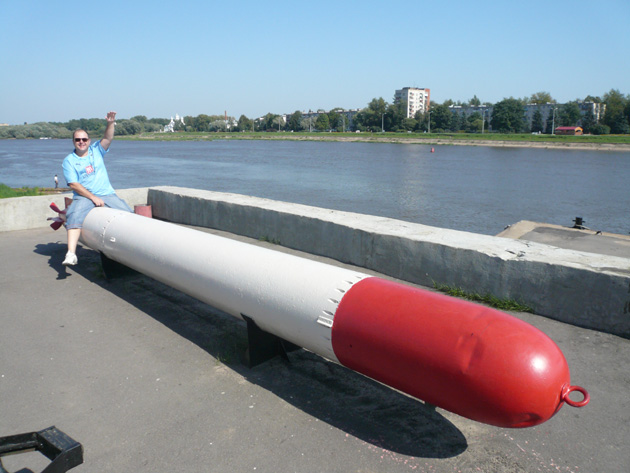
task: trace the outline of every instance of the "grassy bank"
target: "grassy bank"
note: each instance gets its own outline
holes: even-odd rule
[[[120,136],[115,137],[121,140],[191,141],[232,140],[271,140],[338,141],[369,142],[444,144],[468,144],[509,145],[538,146],[542,145],[576,147],[582,145],[594,146],[601,145],[619,146],[623,148],[630,147],[630,135],[595,135],[573,136],[487,133],[483,134],[457,133],[356,133],[262,132],[225,133],[219,132],[186,132],[184,133],[145,133],[140,135]]]
[[[66,188],[42,188],[34,187],[10,188],[9,186],[0,183],[0,198],[8,198],[28,196],[35,196],[57,194],[70,191]]]
[[[8,187],[4,184],[0,184],[0,198],[7,198],[27,196],[32,196],[41,195],[39,192],[39,188],[33,188],[25,187],[16,189]]]

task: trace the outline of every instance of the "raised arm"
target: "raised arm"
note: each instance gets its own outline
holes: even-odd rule
[[[107,119],[107,124],[103,138],[101,140],[101,146],[106,150],[108,149],[114,137],[115,122],[116,112],[112,111],[107,113],[106,121]]]

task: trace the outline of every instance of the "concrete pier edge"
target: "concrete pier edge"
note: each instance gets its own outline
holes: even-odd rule
[[[439,228],[392,219],[320,208],[242,195],[175,187],[160,187],[118,190],[118,195],[132,205],[151,204],[154,217],[175,223],[211,228],[249,237],[269,240],[289,248],[327,257],[421,285],[445,284],[471,292],[516,300],[533,308],[536,313],[567,323],[630,338],[630,259],[564,249],[535,242],[497,237]],[[52,201],[63,209],[63,195],[24,197],[0,200],[0,231],[20,230],[47,226],[46,218],[56,216],[49,206]]]

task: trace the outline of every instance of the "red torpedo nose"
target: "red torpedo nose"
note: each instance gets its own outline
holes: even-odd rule
[[[534,327],[502,312],[458,299],[372,277],[356,283],[343,297],[335,314],[332,330],[332,344],[334,352],[341,364],[410,395],[473,420],[502,427],[527,427],[542,423],[554,415],[565,401],[580,407],[588,402],[588,394],[582,388],[570,386],[569,367],[559,347],[546,335]],[[574,390],[581,391],[585,399],[578,403],[570,400],[567,395]]]

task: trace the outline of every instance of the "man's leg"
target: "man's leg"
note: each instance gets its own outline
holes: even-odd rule
[[[67,219],[66,223],[68,243],[68,251],[62,265],[76,265],[78,261],[76,254],[76,249],[81,233],[81,229],[83,221],[87,215],[94,207],[92,200],[79,196],[75,196],[73,202],[70,206],[66,215]]]
[[[65,258],[62,264],[67,266],[68,265],[76,265],[78,261],[76,254],[76,249],[81,232],[81,228],[73,228],[67,230],[68,244],[68,250]]]
[[[67,231],[68,235],[68,252],[75,253],[76,253],[76,249],[80,236],[81,232],[81,228],[77,229],[76,228],[74,229],[70,229]]]

